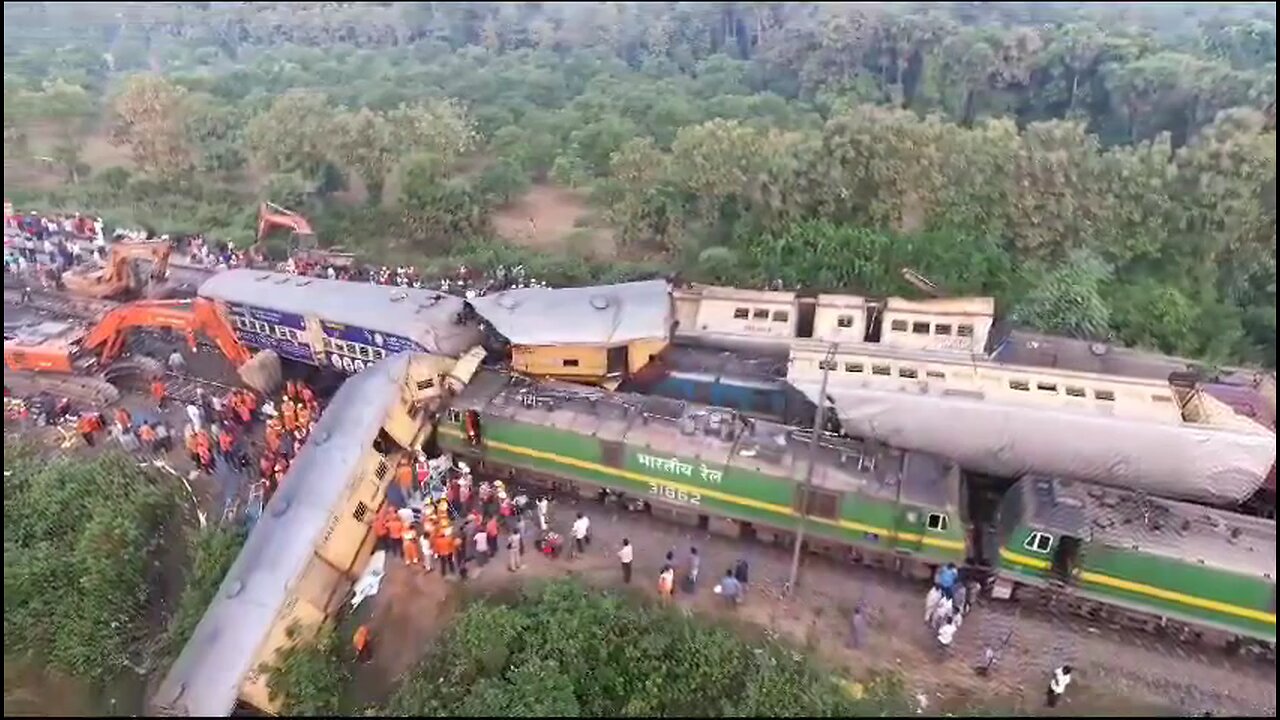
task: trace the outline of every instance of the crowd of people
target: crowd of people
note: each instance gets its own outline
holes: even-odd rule
[[[223,393],[213,393],[197,387],[196,397],[183,406],[182,445],[195,468],[211,475],[220,467],[253,478],[255,469],[262,505],[266,503],[278,488],[321,414],[320,400],[309,385],[299,379],[285,382],[278,406],[271,397],[261,397],[250,389],[232,388]],[[126,407],[120,406],[108,410],[110,421],[105,418],[102,410],[87,407],[74,418],[76,430],[88,446],[96,446],[98,435],[105,431],[127,451],[166,456],[175,449],[175,435],[164,418],[164,411],[171,400],[163,379],[157,378],[150,384],[150,394],[158,412],[143,419],[135,419]],[[48,416],[55,424],[70,414],[70,401],[63,397]]]
[[[961,573],[954,563],[950,562],[938,569],[931,587],[926,596],[924,621],[935,631],[939,649],[945,653],[949,651],[965,616],[971,608],[972,597],[970,584],[961,578]]]

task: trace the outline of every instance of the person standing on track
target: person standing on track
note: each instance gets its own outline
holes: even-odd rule
[[[574,558],[582,555],[585,551],[586,540],[588,535],[590,521],[582,512],[578,512],[577,518],[573,523],[571,532],[574,539]]]
[[[1046,700],[1046,705],[1051,708],[1056,707],[1060,699],[1071,682],[1073,669],[1071,665],[1065,664],[1054,670],[1047,689]]]
[[[622,539],[622,545],[617,554],[621,565],[623,579],[624,583],[630,584],[632,574],[633,552],[633,548],[628,538]]]
[[[152,396],[156,404],[158,410],[164,410],[167,391],[164,381],[160,378],[157,378],[152,381],[150,388]]]

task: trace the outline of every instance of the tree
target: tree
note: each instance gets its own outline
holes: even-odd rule
[[[15,98],[21,113],[53,129],[55,144],[52,151],[55,159],[64,170],[72,183],[79,183],[81,154],[86,126],[95,111],[95,101],[84,88],[67,83],[59,79],[46,84],[42,91],[37,93],[26,93],[24,98]]]
[[[192,150],[187,138],[185,97],[186,91],[162,77],[150,74],[130,76],[112,105],[113,116],[112,141],[128,147],[139,169],[161,180],[169,182],[180,179],[192,169]]]
[[[370,202],[375,204],[381,200],[385,180],[399,157],[393,142],[393,126],[381,115],[364,108],[359,110],[341,113],[334,119],[332,131],[332,146],[337,159],[360,176],[367,188]]]
[[[1083,338],[1104,339],[1109,336],[1111,319],[1110,309],[1103,297],[1107,285],[1113,277],[1113,270],[1102,260],[1086,250],[1074,251],[1064,264],[1052,269],[1034,269],[1028,273],[1029,293],[1014,309],[1013,316],[1019,322],[1043,331]]]
[[[474,125],[465,108],[455,100],[445,98],[401,106],[388,114],[394,146],[403,155],[412,154],[430,156],[439,172],[449,169],[461,156],[474,148],[478,139],[475,130]],[[423,169],[422,158],[419,156],[418,171]]]
[[[332,109],[326,95],[312,91],[292,90],[275,99],[267,111],[254,117],[248,124],[247,139],[252,157],[262,168],[271,172],[298,173],[309,179],[318,179],[325,164],[330,158],[332,147]]]

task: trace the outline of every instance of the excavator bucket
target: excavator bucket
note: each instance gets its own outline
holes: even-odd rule
[[[272,393],[282,384],[282,368],[279,356],[273,350],[263,350],[239,367],[237,371],[240,378],[244,383],[253,389],[265,395]]]

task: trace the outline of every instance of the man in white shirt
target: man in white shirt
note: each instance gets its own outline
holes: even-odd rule
[[[624,538],[620,549],[617,554],[621,564],[624,583],[630,583],[632,574],[633,548],[628,538]]]
[[[589,521],[583,513],[579,512],[572,526],[572,535],[574,539],[575,549],[574,557],[584,553],[586,541],[589,529]]]
[[[1069,685],[1072,679],[1072,667],[1069,665],[1064,665],[1055,669],[1051,678],[1047,692],[1046,699],[1047,706],[1051,708],[1055,707]]]
[[[937,639],[941,648],[944,652],[949,650],[955,635],[957,627],[951,618],[948,618],[939,628],[937,632]]]

